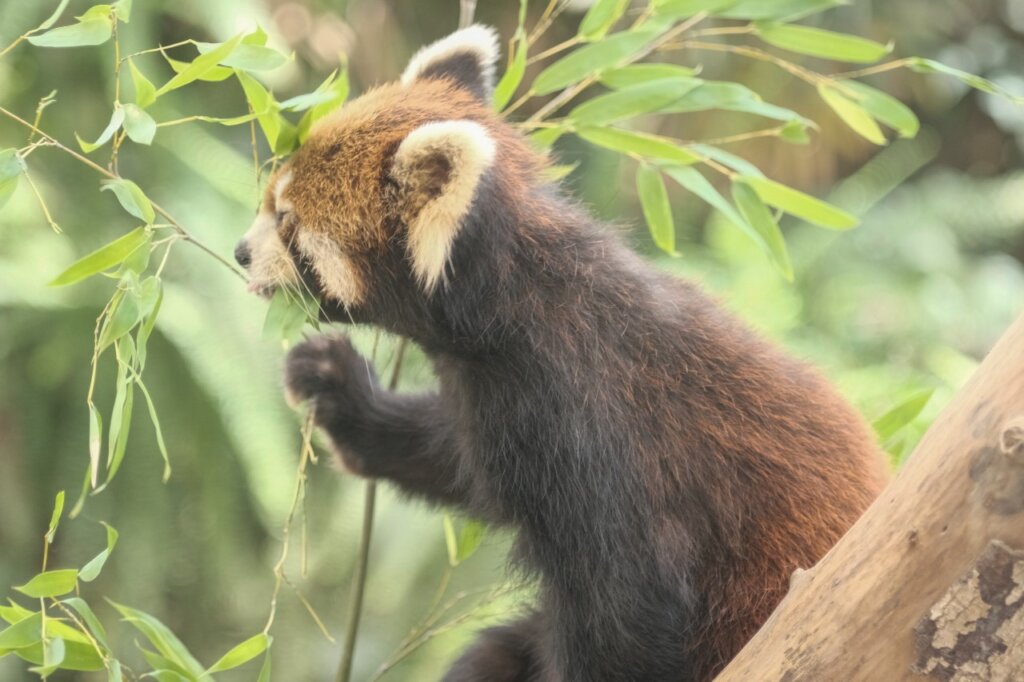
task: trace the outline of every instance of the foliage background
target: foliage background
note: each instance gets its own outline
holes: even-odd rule
[[[564,162],[582,162],[568,183],[599,215],[639,227],[630,236],[660,266],[697,278],[753,324],[820,366],[870,419],[919,390],[936,389],[921,417],[899,437],[912,444],[1024,303],[1024,110],[943,79],[900,72],[875,82],[912,105],[923,121],[923,134],[879,151],[848,132],[808,88],[771,68],[727,55],[701,54],[705,75],[749,83],[767,99],[829,123],[808,147],[786,148],[778,140],[749,141],[740,151],[773,177],[863,215],[863,226],[850,233],[832,233],[784,222],[796,273],[796,285],[785,284],[758,250],[733,229],[723,229],[687,196],[672,194],[683,259],[658,256],[645,233],[630,172],[618,168],[619,158],[571,142],[558,150]],[[114,522],[122,540],[92,591],[152,612],[167,623],[206,662],[263,627],[300,442],[298,418],[283,404],[279,378],[281,346],[260,336],[265,306],[211,260],[183,245],[175,250],[165,275],[166,298],[151,348],[148,378],[170,445],[174,477],[161,484],[162,462],[140,409],[122,474],[105,493],[90,500],[83,517]],[[98,193],[95,174],[45,148],[47,172],[33,174],[65,234],[53,234],[24,183],[0,217],[0,585],[19,584],[38,570],[41,540],[57,489],[77,490],[87,457],[85,400],[94,318],[110,293],[106,281],[60,290],[45,286],[66,264],[126,231],[123,213],[110,193]],[[356,91],[395,78],[415,48],[450,32],[458,20],[455,0],[218,0],[137,0],[124,49],[132,51],[189,37],[221,40],[261,22],[276,45],[298,56],[272,83],[280,98],[313,89],[347,53]],[[250,222],[258,201],[246,129],[195,124],[160,130],[153,148],[138,147],[122,157],[122,168],[207,243],[225,255]],[[822,26],[899,44],[897,54],[935,57],[1024,92],[1024,0],[874,0],[825,13]],[[354,678],[365,680],[426,611],[447,561],[439,512],[401,501],[385,486],[378,512],[367,598]],[[106,124],[112,87],[107,49],[18,50],[0,61],[0,102],[25,114],[50,90],[58,89],[58,103],[47,111],[47,127],[92,136]],[[323,461],[311,474],[307,496],[308,574],[298,582],[335,637],[340,638],[360,524],[361,485],[337,474]],[[337,663],[338,647],[325,639],[299,602],[286,589],[275,634],[274,668],[294,680],[327,680]],[[480,621],[470,621],[419,650],[390,679],[432,679],[471,636]],[[454,577],[452,593],[502,581],[506,538],[494,533]],[[182,111],[234,115],[245,108],[238,86],[204,82],[175,99]],[[64,526],[50,564],[82,565],[103,543],[102,525],[82,522]],[[46,13],[35,3],[0,0],[0,44],[7,44]],[[690,139],[720,135],[720,120],[714,114],[665,118],[663,133]],[[483,2],[476,16],[511,36],[518,2]],[[579,15],[568,13],[544,39],[550,45],[574,35]],[[29,679],[20,660],[0,659],[0,681]],[[415,356],[405,380],[409,386],[429,384],[429,371]],[[0,146],[20,145],[24,132],[0,119]],[[100,381],[99,402],[110,405],[110,381]],[[124,625],[112,637],[130,643],[134,633]],[[253,679],[251,666],[223,679]],[[517,604],[507,599],[491,611],[509,613]]]

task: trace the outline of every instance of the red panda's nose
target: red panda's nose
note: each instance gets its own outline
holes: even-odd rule
[[[239,241],[234,251],[234,256],[239,265],[244,268],[248,268],[252,261],[251,249],[244,239]]]

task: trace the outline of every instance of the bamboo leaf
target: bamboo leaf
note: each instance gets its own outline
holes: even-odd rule
[[[925,389],[914,393],[906,399],[873,422],[873,427],[881,441],[889,440],[898,432],[915,420],[922,412],[934,394],[934,389]]]
[[[204,669],[172,631],[156,618],[149,614],[108,600],[111,605],[121,614],[125,621],[129,623],[142,633],[164,658],[196,678],[201,678],[206,674]]]
[[[116,529],[104,523],[106,530],[107,541],[106,548],[86,564],[79,573],[79,578],[85,582],[90,582],[98,576],[117,543],[119,535]]]
[[[229,56],[239,45],[243,36],[240,34],[200,55],[157,90],[156,97],[188,84],[200,78],[214,68]]]
[[[62,596],[73,590],[77,583],[78,571],[74,569],[61,569],[59,570],[47,571],[36,575],[24,585],[12,588],[32,598],[41,598]]]
[[[829,8],[844,4],[848,0],[740,0],[717,15],[725,18],[753,20],[794,21],[815,14],[820,13]]]
[[[102,416],[94,404],[90,402],[88,406],[90,414],[89,447],[90,461],[90,466],[89,475],[86,481],[86,485],[91,482],[92,487],[97,485],[100,453],[102,442]],[[84,494],[85,486],[83,486],[83,494],[72,513],[76,517],[79,510],[84,503]]]
[[[879,61],[892,51],[893,44],[885,45],[860,37],[812,27],[786,24],[766,23],[755,23],[755,32],[765,42],[781,49],[800,54],[852,63],[873,63]]]
[[[659,81],[667,79],[678,79],[693,78],[700,70],[671,64],[633,64],[603,72],[600,82],[610,88],[619,89],[654,81]]]
[[[621,18],[628,6],[630,0],[596,0],[591,6],[581,21],[577,35],[585,41],[594,41],[603,38],[615,23]]]
[[[114,194],[125,211],[149,224],[155,222],[156,214],[151,202],[138,185],[131,180],[120,178],[115,180],[105,180],[101,182],[101,191],[111,190]]]
[[[72,608],[77,612],[88,627],[92,635],[103,648],[109,650],[109,646],[105,629],[89,605],[83,599],[76,597],[70,597],[62,600],[62,603]]]
[[[119,0],[112,5],[117,19],[124,23],[129,23],[133,2],[133,0]]]
[[[128,63],[135,94],[135,102],[138,107],[144,108],[149,106],[156,101],[156,89],[152,82],[138,69],[133,60],[129,59]]]
[[[15,650],[28,647],[41,641],[42,637],[42,617],[41,613],[36,612],[19,620],[0,632],[0,650],[10,649]]]
[[[694,144],[690,147],[695,153],[713,160],[745,176],[759,177],[763,177],[763,173],[758,168],[748,161],[737,155],[714,146],[703,144]]]
[[[270,637],[263,632],[248,639],[230,650],[208,669],[207,673],[220,672],[238,667],[257,657],[267,649],[272,641]]]
[[[878,125],[868,112],[859,104],[841,92],[836,87],[829,85],[822,85],[817,88],[823,99],[848,126],[862,137],[875,144],[880,145],[887,145],[887,140]]]
[[[93,46],[102,44],[111,38],[113,29],[113,21],[110,15],[110,5],[100,5],[92,8],[79,18],[77,23],[66,26],[51,29],[43,33],[29,36],[27,40],[34,45],[41,47],[66,48],[85,46]],[[104,10],[96,13],[96,9]]]
[[[700,161],[700,157],[673,140],[659,136],[614,128],[582,128],[576,132],[583,139],[591,143],[611,150],[659,160],[689,165]]]
[[[25,169],[25,164],[14,148],[0,150],[0,209],[4,206],[17,187],[18,179]]]
[[[641,164],[638,170],[636,178],[637,190],[645,218],[651,235],[655,243],[660,249],[673,256],[679,255],[675,248],[676,239],[674,222],[664,181],[659,170],[649,164]]]
[[[248,44],[243,41],[225,57],[217,62],[222,66],[240,69],[244,71],[263,71],[274,70],[287,63],[289,57],[273,49],[260,45]],[[201,54],[210,53],[220,46],[215,43],[196,42],[196,46]]]
[[[452,568],[458,565],[458,543],[453,521],[450,515],[446,513],[443,517],[443,526],[449,563]]]
[[[822,227],[838,230],[846,230],[857,226],[859,221],[852,215],[825,202],[782,184],[763,177],[745,177],[744,182],[753,188],[765,203],[785,212]]]
[[[126,133],[131,140],[139,144],[150,145],[155,135],[157,128],[155,120],[141,108],[134,104],[129,103],[124,105],[125,117],[123,126]]]
[[[736,4],[737,0],[654,0],[655,11],[658,16],[674,19],[687,19],[704,11],[714,15]]]
[[[513,53],[507,69],[498,83],[493,94],[493,105],[496,111],[502,111],[508,104],[520,85],[524,76],[527,64],[528,45],[524,37],[520,36],[513,43]]]
[[[119,105],[115,105],[111,118],[107,126],[94,143],[84,141],[76,132],[75,136],[82,150],[86,153],[90,153],[107,143],[121,127],[124,121],[125,115],[124,109]]]
[[[136,229],[78,260],[50,282],[50,286],[63,286],[75,283],[120,264],[139,248],[148,248],[150,237],[144,226]]]
[[[774,217],[752,186],[747,183],[747,178],[740,177],[733,181],[732,186],[733,199],[749,225],[758,233],[770,256],[772,261],[787,281],[793,281],[793,271],[783,236]]]
[[[195,80],[207,82],[219,82],[228,79],[234,74],[234,70],[228,67],[220,66],[215,66],[202,72]],[[164,58],[175,73],[182,73],[189,68],[190,63],[176,60],[164,54]]]
[[[676,78],[649,82],[623,88],[594,98],[575,107],[567,117],[577,126],[600,126],[645,114],[660,111],[670,107],[701,84],[700,79],[686,78]]]
[[[65,500],[65,491],[62,490],[56,495],[54,507],[52,511],[51,518],[45,538],[48,544],[52,544],[63,511]]]
[[[460,564],[474,554],[479,547],[485,535],[486,530],[484,525],[476,521],[471,520],[464,523],[459,535],[457,559]]]
[[[347,68],[343,66],[341,70],[332,74],[317,88],[316,92],[330,93],[331,98],[310,108],[301,118],[297,127],[298,140],[300,144],[306,141],[314,124],[341,106],[345,101],[349,93],[350,87]]]
[[[699,171],[689,166],[666,166],[661,170],[685,189],[694,194],[721,213],[733,224],[747,232],[750,237],[760,240],[759,236],[729,201],[725,199]]]
[[[918,73],[933,73],[946,75],[957,79],[973,89],[1000,96],[1015,102],[1024,102],[1024,97],[1012,94],[988,79],[946,65],[934,60],[917,57],[906,59],[908,68]]]
[[[857,97],[858,103],[874,118],[897,131],[900,136],[906,138],[914,138],[920,130],[920,123],[916,115],[910,108],[894,97],[882,91],[857,81],[842,81],[841,86],[845,89],[851,90]]]
[[[635,30],[615,34],[596,43],[589,44],[572,52],[549,66],[540,73],[534,81],[532,88],[535,93],[541,95],[550,93],[575,83],[587,77],[620,65],[642,49],[657,36],[657,32],[650,30]]]
[[[55,24],[63,13],[71,0],[61,0],[58,6],[50,16],[41,24],[37,28],[37,30],[46,30]]]

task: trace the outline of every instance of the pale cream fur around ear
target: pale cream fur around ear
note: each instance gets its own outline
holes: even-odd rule
[[[412,58],[401,77],[401,82],[407,85],[431,71],[437,69],[442,71],[461,55],[470,55],[475,59],[479,73],[480,84],[487,93],[493,90],[496,64],[500,53],[498,33],[492,28],[476,24],[455,32],[446,37],[420,49]]]
[[[402,188],[403,216],[408,227],[408,250],[415,276],[427,292],[432,291],[444,274],[453,243],[472,205],[481,178],[492,164],[495,156],[495,142],[482,125],[470,121],[453,120],[425,124],[411,132],[403,141],[396,152],[392,174]]]

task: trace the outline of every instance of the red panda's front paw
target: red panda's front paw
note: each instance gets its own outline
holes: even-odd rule
[[[286,400],[294,409],[303,403],[312,402],[319,423],[333,412],[355,412],[372,398],[376,377],[371,366],[354,348],[346,336],[340,335],[318,337],[298,345],[289,352],[285,364],[285,390]]]

